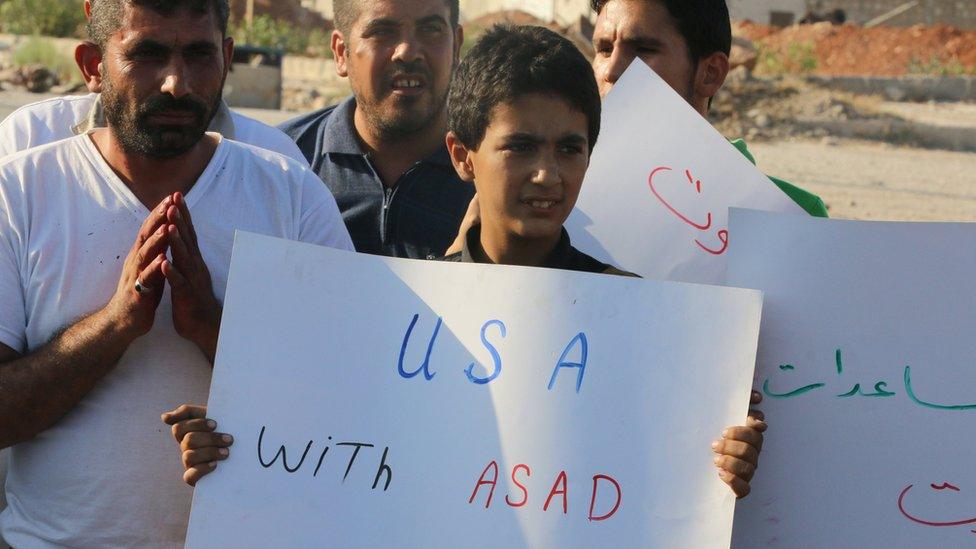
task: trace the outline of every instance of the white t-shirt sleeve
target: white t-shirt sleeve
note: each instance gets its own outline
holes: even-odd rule
[[[0,193],[0,342],[18,352],[23,353],[26,347],[26,306],[24,298],[19,257],[15,228],[12,224],[4,196]]]
[[[335,200],[330,191],[314,173],[306,170],[303,185],[301,212],[298,241],[325,246],[343,250],[355,251],[351,238],[342,218]]]
[[[27,115],[22,111],[18,110],[6,117],[0,124],[0,158],[14,153],[27,148],[29,141],[28,136],[29,128],[24,125],[19,123]]]

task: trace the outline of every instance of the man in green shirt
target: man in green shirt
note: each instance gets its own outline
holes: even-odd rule
[[[724,83],[730,67],[729,61],[732,39],[730,18],[725,0],[591,0],[597,16],[593,40],[596,55],[592,65],[597,78],[601,96],[605,96],[635,58],[639,58],[651,68],[703,116],[707,115],[711,101]],[[787,182],[774,178],[769,179],[812,216],[827,217],[827,210],[820,198]],[[756,163],[742,139],[731,143],[752,162]]]

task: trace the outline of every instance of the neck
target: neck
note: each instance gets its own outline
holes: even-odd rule
[[[482,222],[480,237],[480,252],[485,257],[475,259],[488,261],[497,264],[539,267],[544,265],[559,243],[562,233],[540,238],[522,238],[501,227]]]
[[[446,114],[443,110],[426,128],[409,135],[390,138],[381,135],[368,122],[362,111],[357,105],[354,115],[354,125],[361,143],[370,156],[374,167],[377,171],[385,187],[393,187],[402,175],[417,162],[430,156],[443,146],[447,129]]]
[[[102,156],[113,170],[133,193],[148,209],[152,209],[166,197],[176,192],[187,194],[210,162],[219,141],[217,137],[207,134],[191,149],[183,154],[172,158],[160,159],[125,151],[111,129],[100,129],[92,133],[90,137]]]

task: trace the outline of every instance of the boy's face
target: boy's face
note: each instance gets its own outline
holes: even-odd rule
[[[488,128],[477,150],[452,147],[456,165],[463,178],[474,181],[478,195],[483,226],[490,226],[523,239],[548,239],[560,233],[562,226],[576,203],[589,161],[587,116],[561,98],[542,94],[528,94],[510,102],[497,105],[491,112]]]

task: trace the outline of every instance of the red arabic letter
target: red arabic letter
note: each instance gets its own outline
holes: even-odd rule
[[[716,255],[720,255],[724,254],[728,247],[729,242],[728,237],[729,234],[728,231],[723,229],[718,232],[718,236],[723,245],[720,249],[714,250],[707,247],[698,240],[696,238],[695,242],[701,249],[711,254]]]
[[[666,208],[683,221],[699,230],[706,231],[712,226],[712,214],[708,212],[705,225],[696,223],[685,216],[677,210],[661,196],[655,188],[654,179],[657,174],[664,171],[672,171],[671,167],[659,167],[652,171],[649,177],[648,183],[652,193]]]

